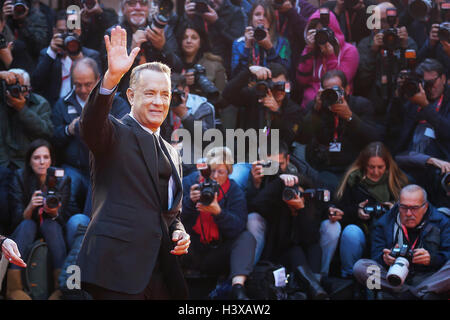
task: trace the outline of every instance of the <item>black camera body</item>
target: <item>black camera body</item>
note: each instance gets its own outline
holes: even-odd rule
[[[299,197],[303,197],[305,200],[316,199],[323,202],[328,202],[330,199],[330,194],[329,190],[323,189],[307,189],[302,192],[298,189],[300,187],[297,185],[292,186],[294,187],[287,187],[287,186],[283,189],[282,198],[284,201],[288,201],[293,199],[298,195]]]
[[[215,193],[218,193],[220,188],[219,184],[215,180],[211,179],[211,167],[205,163],[197,164],[197,167],[200,171],[200,173],[204,180],[204,181],[198,185],[200,186],[196,189],[201,191],[199,202],[206,206],[210,205],[214,201]]]
[[[216,102],[218,100],[219,96],[219,92],[217,88],[215,86],[206,76],[206,70],[203,66],[199,64],[195,64],[192,68],[187,70],[186,72],[188,73],[192,72],[194,74],[195,82],[195,86],[199,88],[200,89],[202,93],[204,93],[208,100],[212,102]]]
[[[417,74],[413,71],[407,70],[409,71],[404,71],[399,74],[399,77],[404,79],[404,83],[403,84],[399,89],[399,94],[402,96],[409,98],[413,97],[413,96],[419,92],[420,92],[420,83],[425,89],[425,85],[423,79]]]
[[[387,50],[391,52],[394,51],[400,47],[400,39],[399,39],[397,30],[394,26],[396,23],[398,17],[396,8],[389,8],[385,10],[387,15],[386,19],[390,27],[388,29],[380,30],[383,34],[383,47]]]
[[[178,106],[182,103],[182,99],[186,98],[185,97],[185,92],[175,87],[172,91],[172,94],[170,107],[173,108]]]
[[[268,80],[256,80],[255,87],[256,95],[258,99],[264,98],[267,94],[269,89],[271,90],[280,91],[286,91],[286,83],[274,82],[270,79],[266,79]],[[255,78],[251,79],[255,81]]]
[[[411,264],[413,256],[413,250],[410,249],[408,245],[404,244],[400,247],[396,248],[392,248],[390,255],[391,257],[395,258],[395,262],[390,267],[386,276],[388,282],[393,286],[398,286],[402,285],[405,281],[408,275],[409,271],[409,265]]]
[[[439,25],[438,36],[440,41],[443,41],[450,42],[450,22],[444,22]]]
[[[209,11],[208,6],[211,3],[207,0],[193,0],[192,2],[196,3],[195,4],[195,12],[200,15]]]
[[[403,244],[403,245],[398,247],[398,248],[395,247],[391,249],[391,251],[390,256],[396,259],[399,257],[401,257],[405,258],[409,261],[412,261],[413,255],[414,253],[407,244]]]
[[[81,43],[79,38],[77,34],[72,32],[66,32],[60,36],[63,40],[63,42],[62,49],[68,53],[69,55],[74,56],[78,55],[81,51]]]
[[[64,178],[64,170],[54,167],[49,167],[47,170],[47,174],[45,183],[45,187],[42,195],[48,208],[57,208],[62,199],[61,190],[62,185]]]
[[[327,27],[323,27],[322,29],[318,30],[317,31],[315,35],[315,43],[318,45],[324,45],[328,42],[331,42],[335,37],[333,30]]]
[[[263,25],[258,25],[254,30],[254,37],[256,41],[260,41],[266,38],[267,34],[267,33]]]
[[[4,105],[8,104],[7,103],[7,92],[8,90],[11,96],[16,98],[20,98],[20,94],[23,90],[21,85],[17,82],[16,83],[11,85],[7,84],[5,80],[1,80],[0,83],[0,103]]]
[[[23,15],[26,11],[28,7],[27,3],[25,1],[21,0],[11,0],[13,7],[14,15],[19,16]]]
[[[385,206],[383,204],[377,203],[373,205],[366,205],[363,209],[364,213],[371,216],[373,218],[379,218],[387,212],[390,210]]]
[[[339,103],[341,103],[343,98],[345,95],[345,91],[341,88],[338,86],[334,86],[331,88],[329,88],[322,91],[320,95],[320,98],[322,102],[322,106],[327,110],[328,109],[333,105]]]

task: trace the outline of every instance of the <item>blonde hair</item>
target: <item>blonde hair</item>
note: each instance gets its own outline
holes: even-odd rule
[[[349,178],[352,173],[359,170],[366,176],[366,167],[370,158],[375,157],[379,157],[383,159],[386,165],[386,169],[388,172],[388,184],[389,190],[396,200],[399,199],[401,188],[408,184],[408,179],[404,173],[399,168],[386,147],[382,142],[372,142],[365,147],[360,153],[358,157],[349,168],[345,174],[337,191],[337,197],[338,199],[342,198],[344,192]]]
[[[133,89],[135,88],[137,83],[139,79],[140,73],[144,70],[148,70],[162,73],[166,75],[169,82],[169,88],[171,88],[171,69],[166,65],[160,62],[152,62],[148,63],[142,64],[134,68],[133,69],[130,76],[130,80],[129,87]]]
[[[207,164],[212,165],[218,165],[223,164],[227,167],[228,174],[231,174],[233,170],[233,159],[232,154],[230,149],[226,147],[217,147],[210,149],[206,156],[206,160]]]

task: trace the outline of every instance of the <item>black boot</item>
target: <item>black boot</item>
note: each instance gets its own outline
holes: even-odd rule
[[[298,266],[295,271],[299,279],[307,285],[308,289],[309,296],[314,300],[323,300],[328,299],[328,295],[324,289],[321,286],[319,282],[313,273],[308,266]]]
[[[232,286],[231,297],[231,299],[236,300],[250,300],[247,295],[246,295],[244,286],[243,286],[240,284],[236,284]]]

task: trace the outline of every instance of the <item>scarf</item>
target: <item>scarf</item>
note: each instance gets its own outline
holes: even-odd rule
[[[392,196],[390,191],[388,182],[389,172],[386,170],[382,177],[376,182],[370,180],[367,176],[363,176],[362,170],[355,170],[349,177],[349,185],[353,186],[357,183],[361,184],[377,201],[381,203],[390,201],[392,200]]]
[[[200,239],[201,243],[206,244],[210,243],[210,242],[219,240],[219,230],[217,225],[214,220],[214,216],[208,212],[200,211],[193,229],[196,233],[200,235]],[[220,202],[228,191],[230,187],[230,180],[227,178],[226,182],[223,184],[219,190],[217,201]],[[204,178],[200,176],[199,183],[203,182]]]

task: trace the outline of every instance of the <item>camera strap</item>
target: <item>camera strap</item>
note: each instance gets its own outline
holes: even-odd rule
[[[411,242],[409,238],[407,229],[402,223],[401,226],[403,233],[405,237],[408,242],[409,245]],[[416,239],[412,245],[410,247],[412,251],[415,247],[420,237],[420,235],[418,235]]]
[[[278,33],[282,36],[284,36],[285,31],[287,26],[287,18],[280,29],[280,24],[279,11],[277,10],[276,9],[275,13],[277,29]]]
[[[252,53],[253,65],[259,66],[260,64],[260,54],[258,51],[258,56],[256,57],[255,51],[255,47],[252,48]]]
[[[356,17],[356,12],[353,12],[352,15],[351,20],[350,20],[348,11],[346,9],[345,12],[346,22],[348,34],[349,35],[348,42],[351,43],[353,38],[352,37],[351,26],[354,22]]]

